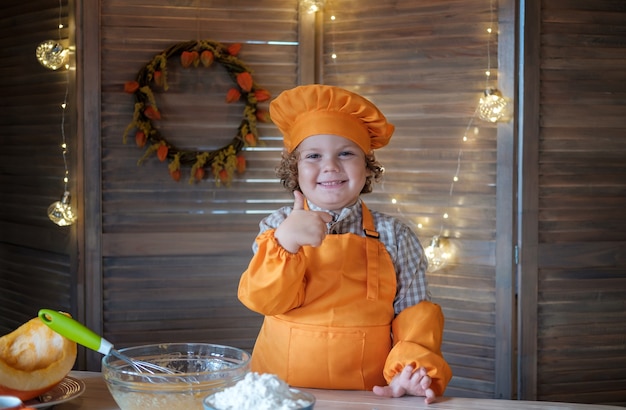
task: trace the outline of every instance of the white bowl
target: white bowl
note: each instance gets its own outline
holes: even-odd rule
[[[314,410],[315,400],[316,400],[315,396],[307,392],[303,391],[293,388],[291,388],[290,391],[291,392],[290,399],[297,400],[301,400],[307,403],[305,406],[297,407],[289,407],[290,410]],[[205,398],[204,403],[204,410],[230,410],[230,408],[218,408],[214,403],[213,398],[215,393]]]

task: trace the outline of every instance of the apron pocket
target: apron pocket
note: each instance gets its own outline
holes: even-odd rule
[[[363,390],[365,386],[363,371],[365,332],[360,330],[350,329],[343,330],[335,328],[331,330],[325,327],[293,327],[291,331],[291,338],[288,355],[288,379],[290,384],[299,387],[309,387],[333,389],[352,389]]]

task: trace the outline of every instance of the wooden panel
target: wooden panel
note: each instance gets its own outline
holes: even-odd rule
[[[273,173],[280,149],[279,133],[270,125],[261,126],[264,147],[247,152],[249,171],[234,182],[233,189],[217,189],[211,181],[190,185],[171,181],[164,165],[155,160],[135,166],[141,152],[120,138],[131,117],[132,101],[121,88],[151,56],[174,42],[202,38],[244,43],[241,55],[273,95],[298,83],[298,19],[296,0],[184,1],[104,0],[82,12],[77,50],[86,61],[79,90],[84,100],[79,120],[86,144],[71,140],[71,174],[75,176],[76,153],[84,154],[84,190],[75,191],[85,207],[87,223],[67,229],[50,225],[44,209],[60,195],[59,108],[66,76],[40,68],[32,54],[40,40],[57,37],[58,1],[7,1],[0,6],[0,88],[5,98],[1,100],[0,207],[0,331],[7,331],[31,316],[40,305],[81,310],[73,284],[84,286],[85,314],[119,345],[190,339],[217,340],[249,348],[261,319],[235,303],[236,279],[247,261],[259,218],[291,199],[281,192]],[[624,390],[626,359],[623,342],[626,226],[625,105],[624,1],[611,0],[525,1],[524,28],[536,34],[525,38],[523,93],[520,211],[520,398],[626,404]],[[445,233],[456,237],[457,261],[429,277],[435,300],[444,306],[447,320],[444,351],[455,373],[448,395],[490,397],[498,393],[498,291],[498,258],[502,257],[502,189],[502,153],[502,126],[472,123],[470,145],[460,143],[483,86],[488,2],[451,0],[432,2],[394,1],[329,2],[324,15],[324,68],[315,72],[324,82],[352,88],[373,99],[398,127],[391,145],[378,155],[388,169],[386,181],[365,198],[373,208],[400,216],[416,227],[423,241],[439,230],[442,204],[450,204]],[[229,83],[217,69],[207,76],[179,72],[175,88],[162,98],[170,118],[162,123],[168,136],[186,144],[208,147],[230,137],[237,123],[216,93],[204,99],[198,88]],[[462,147],[462,182],[448,192]],[[71,21],[72,2],[63,2],[62,16]],[[74,278],[79,253],[85,276]],[[507,56],[493,54],[494,69]],[[67,126],[76,128],[73,110]],[[71,37],[71,27],[61,35]]]
[[[289,201],[289,195],[283,191],[274,174],[282,146],[276,128],[270,124],[259,124],[262,147],[246,150],[247,172],[236,176],[230,188],[216,186],[212,176],[196,184],[188,184],[189,168],[184,169],[180,183],[171,179],[166,165],[153,156],[137,166],[143,152],[136,147],[132,138],[125,145],[121,138],[132,117],[134,100],[123,91],[124,82],[135,79],[137,72],[156,54],[170,46],[187,40],[208,39],[226,44],[241,43],[240,59],[252,69],[255,81],[276,96],[280,91],[297,85],[298,16],[296,0],[229,1],[193,2],[104,0],[100,2],[101,116],[100,135],[90,137],[100,142],[102,205],[101,224],[103,333],[119,346],[164,342],[211,342],[251,349],[262,319],[238,302],[236,292],[238,281],[252,254],[251,248],[261,217]],[[155,94],[163,115],[158,129],[170,142],[189,149],[210,150],[229,142],[237,132],[243,110],[243,104],[225,104],[225,96],[232,83],[224,67],[216,63],[209,68],[183,69],[176,58],[168,60],[168,91]],[[242,19],[255,16],[243,25]],[[258,106],[267,110],[267,103]]]
[[[371,208],[400,217],[411,225],[426,246],[436,233],[455,238],[452,242],[458,252],[454,263],[427,276],[434,300],[442,306],[446,319],[443,351],[455,374],[445,395],[472,397],[495,397],[496,337],[495,253],[497,153],[496,126],[473,117],[480,96],[484,90],[488,40],[487,29],[492,18],[497,33],[497,9],[491,15],[489,1],[359,1],[358,7],[348,0],[328,2],[324,11],[324,83],[338,85],[358,92],[375,102],[397,128],[389,145],[375,154],[385,168],[385,180],[364,198]],[[491,45],[493,74],[497,82],[498,50],[496,36]],[[507,309],[512,312],[512,284],[509,278]],[[460,166],[460,181],[451,189],[451,180]],[[502,338],[501,350],[510,351],[512,341]],[[470,140],[464,144],[461,139],[467,131]],[[440,217],[445,211],[451,216],[447,221]],[[512,276],[510,258],[506,276]],[[511,372],[511,360],[509,355],[507,374]],[[508,236],[513,235],[509,223]],[[511,248],[510,239],[505,246]]]
[[[237,280],[233,280],[233,272],[242,272],[246,267],[251,251],[241,254],[228,254],[208,256],[169,256],[114,258],[105,258],[104,296],[105,332],[112,342],[125,346],[143,344],[169,342],[176,340],[191,342],[212,342],[235,346],[251,350],[262,320],[259,315],[253,314],[237,300]]]
[[[76,314],[75,267],[75,255],[71,246],[75,239],[75,227],[60,227],[51,222],[46,213],[50,204],[61,199],[64,189],[63,181],[64,169],[61,147],[62,104],[67,86],[71,91],[74,76],[63,69],[54,72],[40,65],[34,55],[37,45],[48,39],[60,40],[66,46],[72,33],[68,23],[70,11],[68,1],[49,0],[23,1],[7,0],[0,5],[0,88],[2,95],[0,99],[0,181],[1,189],[0,214],[0,335],[7,333],[37,315],[38,309],[45,307],[67,311]],[[74,176],[75,140],[72,132],[74,108],[72,95],[69,91],[65,128],[68,136],[70,176]],[[62,30],[58,28],[60,20],[64,26]],[[71,181],[71,190],[75,181]]]
[[[513,247],[517,240],[518,231],[516,221],[518,190],[516,160],[518,153],[518,141],[516,132],[518,125],[517,114],[513,108],[510,115],[512,120],[498,123],[497,142],[496,212],[495,283],[495,337],[496,341],[495,354],[495,386],[494,397],[500,399],[511,399],[516,397],[516,358],[515,354],[517,313],[516,296],[517,288],[516,275],[519,247]],[[513,1],[498,1],[498,61],[499,75],[498,87],[505,96],[515,96],[518,85],[518,78],[510,73],[517,72],[517,3]],[[515,99],[511,98],[508,103],[516,105]]]
[[[626,3],[617,1],[586,2],[573,0],[541,1],[541,85],[538,223],[539,229],[537,301],[537,398],[544,400],[626,404],[626,351],[623,338],[626,333],[626,212],[626,120],[626,42]]]
[[[518,128],[520,149],[518,170],[519,188],[519,207],[517,224],[519,243],[519,261],[517,274],[518,320],[518,344],[517,363],[518,367],[517,394],[519,399],[530,400],[536,399],[537,379],[537,272],[538,258],[537,251],[538,230],[539,126],[540,96],[540,73],[541,59],[540,52],[541,0],[531,0],[523,3],[520,18],[525,23],[520,25],[520,37],[525,45],[520,56],[520,87],[519,103],[521,115]]]
[[[2,322],[0,333],[3,335],[15,329],[23,323],[37,316],[38,310],[44,308],[71,311],[73,304],[70,270],[70,258],[66,255],[34,249],[21,246],[4,245],[3,249],[0,276],[0,317]]]
[[[83,229],[78,231],[77,250],[82,257],[78,259],[78,282],[81,286],[78,303],[79,307],[79,320],[90,328],[102,334],[102,216],[100,118],[101,99],[100,68],[100,9],[84,2],[75,2],[76,24],[79,28],[76,33],[76,46],[80,53],[79,64],[77,68],[77,138],[82,155],[77,162],[78,168],[83,176],[82,184],[77,187],[77,193],[82,199],[82,206],[79,212]],[[84,353],[79,355],[79,364],[81,369],[99,369],[102,357],[99,353],[86,349]]]

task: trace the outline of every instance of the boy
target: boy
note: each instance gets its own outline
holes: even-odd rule
[[[381,179],[383,169],[374,157],[373,150],[387,145],[394,130],[380,111],[367,99],[341,88],[322,85],[307,85],[283,92],[270,105],[270,116],[283,135],[285,151],[277,173],[284,187],[294,193],[294,206],[279,209],[261,221],[259,234],[253,246],[254,256],[240,280],[238,297],[247,307],[266,316],[253,351],[251,367],[255,372],[276,374],[292,386],[331,389],[372,389],[375,394],[388,397],[408,395],[424,396],[427,404],[442,395],[452,375],[448,365],[441,355],[443,316],[439,306],[430,302],[425,275],[427,261],[416,234],[396,218],[369,210],[359,196],[372,191],[372,182]]]

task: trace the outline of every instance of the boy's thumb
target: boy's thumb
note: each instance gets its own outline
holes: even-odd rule
[[[295,190],[294,192],[293,190],[294,198],[294,203],[293,210],[303,210],[304,208],[304,195],[299,191]]]

